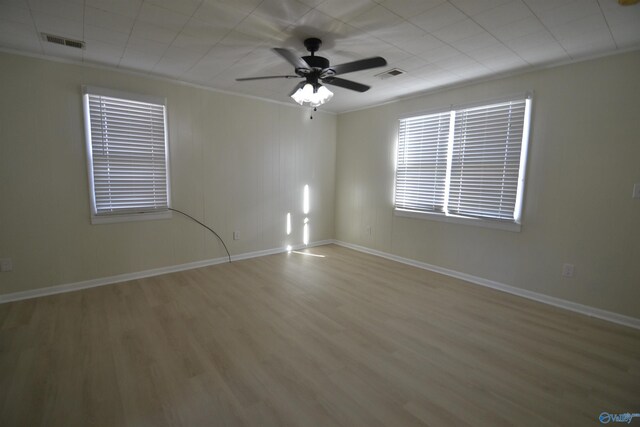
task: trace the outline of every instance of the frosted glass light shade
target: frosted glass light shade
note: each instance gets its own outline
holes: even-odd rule
[[[302,105],[306,103],[313,107],[316,107],[321,105],[328,101],[333,97],[333,93],[325,87],[320,85],[317,90],[314,91],[313,85],[306,83],[303,87],[298,89],[291,97],[299,104]]]

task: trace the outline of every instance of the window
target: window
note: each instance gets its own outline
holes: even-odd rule
[[[506,229],[519,230],[530,117],[530,97],[484,105],[453,109],[437,113],[400,119],[399,127],[394,209],[398,215],[438,218],[467,223],[483,223]]]
[[[166,104],[164,99],[130,94],[92,87],[84,87],[83,94],[92,218],[93,223],[143,219],[168,218],[171,214],[167,209],[170,203],[166,117]]]

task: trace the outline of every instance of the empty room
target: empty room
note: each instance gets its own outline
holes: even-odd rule
[[[640,1],[625,0],[0,0],[0,426],[555,426],[640,425]]]

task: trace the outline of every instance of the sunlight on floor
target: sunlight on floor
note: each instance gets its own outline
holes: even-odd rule
[[[310,253],[311,252],[293,251],[288,251],[291,253],[316,257],[325,258],[325,255]]]

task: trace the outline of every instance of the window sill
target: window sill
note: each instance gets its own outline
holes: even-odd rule
[[[144,221],[151,220],[159,220],[172,218],[172,212],[168,210],[167,211],[139,213],[118,214],[100,215],[92,215],[91,220],[91,224],[104,224],[124,222]]]
[[[412,211],[395,208],[394,211],[394,215],[401,217],[431,220],[451,223],[460,224],[490,228],[514,232],[521,232],[521,224],[513,222],[487,220],[475,218],[457,216],[434,213]]]

